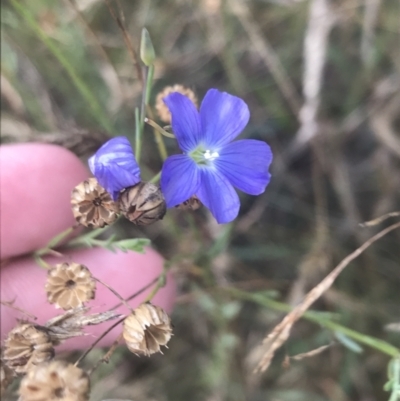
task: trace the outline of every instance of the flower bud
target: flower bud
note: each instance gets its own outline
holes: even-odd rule
[[[141,182],[139,184],[125,189],[121,194],[119,198],[119,206],[122,214],[129,220],[135,224],[140,225],[148,225],[154,223],[154,222],[163,218],[166,212],[166,204],[161,190],[155,185],[151,183]]]
[[[19,389],[20,401],[48,401],[52,400],[67,401],[89,401],[90,384],[88,375],[81,369],[71,364],[61,361],[54,361],[50,363],[41,365],[29,371],[22,381]]]
[[[6,365],[14,372],[18,374],[26,373],[32,367],[47,361],[54,357],[54,350],[52,342],[46,328],[41,326],[27,323],[19,323],[14,329],[10,331],[4,343],[4,348],[3,359]]]
[[[72,209],[74,216],[78,223],[91,228],[99,228],[112,223],[117,219],[118,207],[116,203],[112,199],[110,194],[97,182],[96,178],[89,178],[81,183],[73,189],[71,199]]]
[[[65,310],[80,307],[86,302],[94,298],[95,294],[96,284],[88,268],[83,265],[75,263],[63,263],[55,266],[48,271],[48,275],[45,287],[49,303],[55,304],[56,308],[61,308]]]
[[[145,27],[144,29],[143,27],[141,35],[140,54],[141,59],[145,65],[149,67],[150,66],[154,63],[155,57],[155,53],[153,45],[148,31]]]
[[[124,320],[123,336],[127,344],[128,349],[135,354],[149,356],[154,353],[161,352],[160,347],[166,345],[169,341],[172,335],[172,329],[170,319],[166,312],[161,308],[150,303],[144,303],[134,310],[135,311]]]

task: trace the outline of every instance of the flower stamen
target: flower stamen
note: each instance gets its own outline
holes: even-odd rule
[[[219,153],[217,152],[212,152],[211,154],[211,151],[207,149],[204,154],[204,158],[207,160],[213,161],[214,160],[218,157],[219,157]]]

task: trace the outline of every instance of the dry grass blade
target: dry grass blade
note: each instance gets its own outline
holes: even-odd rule
[[[335,343],[331,343],[317,348],[313,350],[303,353],[302,353],[292,356],[287,357],[291,360],[294,360],[299,361],[306,358],[312,357],[318,355],[328,349],[332,347]]]
[[[19,308],[15,306],[14,305],[15,300],[11,301],[1,301],[0,299],[0,304],[15,310],[34,320],[37,320],[37,318],[35,315],[31,314],[23,309]]]
[[[325,291],[330,288],[338,276],[348,265],[352,261],[365,251],[369,246],[390,232],[400,227],[400,223],[396,223],[381,231],[367,241],[344,259],[325,278],[307,294],[303,302],[296,307],[288,314],[285,317],[264,340],[264,344],[267,344],[268,347],[261,360],[255,370],[255,373],[263,372],[267,370],[277,349],[281,347],[289,337],[292,328],[294,324]]]
[[[301,126],[297,134],[297,141],[300,143],[306,143],[318,133],[318,126],[316,119],[320,103],[320,96],[322,85],[324,65],[325,65],[329,34],[334,24],[336,18],[329,6],[329,1],[325,0],[315,0],[311,2],[308,26],[304,41],[304,64],[303,87],[303,92],[305,100],[299,115]]]
[[[298,116],[301,102],[294,85],[290,78],[286,73],[284,68],[278,56],[263,34],[261,30],[251,18],[246,2],[235,0],[231,0],[230,3],[232,12],[238,19],[249,37],[254,48],[263,60],[272,75],[289,106],[294,115]]]
[[[141,81],[142,85],[144,85],[144,80],[142,71],[138,57],[136,51],[135,51],[131,40],[127,30],[124,24],[124,18],[122,12],[122,10],[119,6],[121,17],[117,16],[111,4],[111,0],[105,0],[107,6],[112,17],[116,22],[123,36],[126,46],[131,57],[135,68],[138,79]]]
[[[381,223],[387,219],[392,217],[396,217],[400,216],[400,211],[395,211],[397,212],[391,212],[379,217],[372,220],[361,223],[360,224],[361,227],[370,227],[375,226]]]

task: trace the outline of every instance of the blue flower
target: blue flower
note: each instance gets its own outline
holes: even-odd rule
[[[88,160],[89,168],[100,184],[112,197],[115,202],[121,190],[128,187],[135,185],[140,182],[140,169],[136,161],[129,140],[125,137],[114,137],[107,142]]]
[[[249,118],[249,110],[245,102],[239,98],[212,88],[207,93],[198,112],[193,103],[186,96],[175,92],[163,98],[172,115],[172,128],[183,154],[171,156],[165,162],[162,168],[161,183],[161,188],[166,200],[168,207],[173,207],[189,199],[192,195],[196,195],[211,212],[219,223],[228,223],[237,217],[240,206],[239,198],[234,187],[248,194],[257,195],[263,193],[270,180],[268,169],[272,159],[271,148],[264,142],[250,139],[231,142],[247,125]]]

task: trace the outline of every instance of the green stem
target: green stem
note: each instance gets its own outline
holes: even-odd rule
[[[400,350],[387,342],[358,332],[341,325],[317,314],[313,311],[308,311],[304,313],[303,318],[333,331],[340,332],[357,341],[392,357],[400,356]],[[260,294],[252,294],[230,287],[228,288],[223,288],[223,290],[235,297],[256,303],[263,306],[283,312],[290,312],[293,308],[289,305],[272,300]]]
[[[143,303],[150,302],[154,297],[156,295],[160,288],[164,287],[166,284],[166,274],[167,270],[165,265],[163,271],[160,275],[157,281],[156,285],[145,299],[143,302]]]
[[[152,90],[152,86],[154,74],[154,65],[151,65],[148,69],[146,83],[146,88],[144,100],[146,107],[149,103],[149,102]]]
[[[50,269],[51,265],[44,261],[41,256],[35,253],[33,256],[33,257],[35,261],[39,266],[40,267],[44,269]]]
[[[142,132],[140,126],[140,122],[139,109],[137,106],[135,109],[135,157],[138,164],[140,164],[141,151],[142,141],[141,142],[142,136]]]
[[[161,175],[161,171],[157,173],[149,182],[154,184],[157,183],[160,179]]]
[[[151,126],[158,132],[162,135],[163,135],[169,138],[174,138],[175,140],[175,135],[171,133],[168,132],[159,125],[154,121],[152,119],[146,118],[145,119],[145,123],[149,124]]]
[[[51,239],[45,247],[40,249],[35,252],[35,255],[40,256],[38,257],[43,256],[51,252],[53,248],[54,248],[58,245],[68,236],[73,232],[76,227],[74,226],[75,227],[70,227],[57,235]]]
[[[82,79],[77,74],[67,58],[62,51],[44,32],[31,14],[28,6],[17,0],[10,0],[12,5],[19,16],[22,17],[38,37],[48,48],[64,68],[78,91],[88,104],[92,112],[93,117],[97,120],[100,125],[109,132],[114,132],[113,128],[106,116],[105,111],[96,98],[87,87]]]

